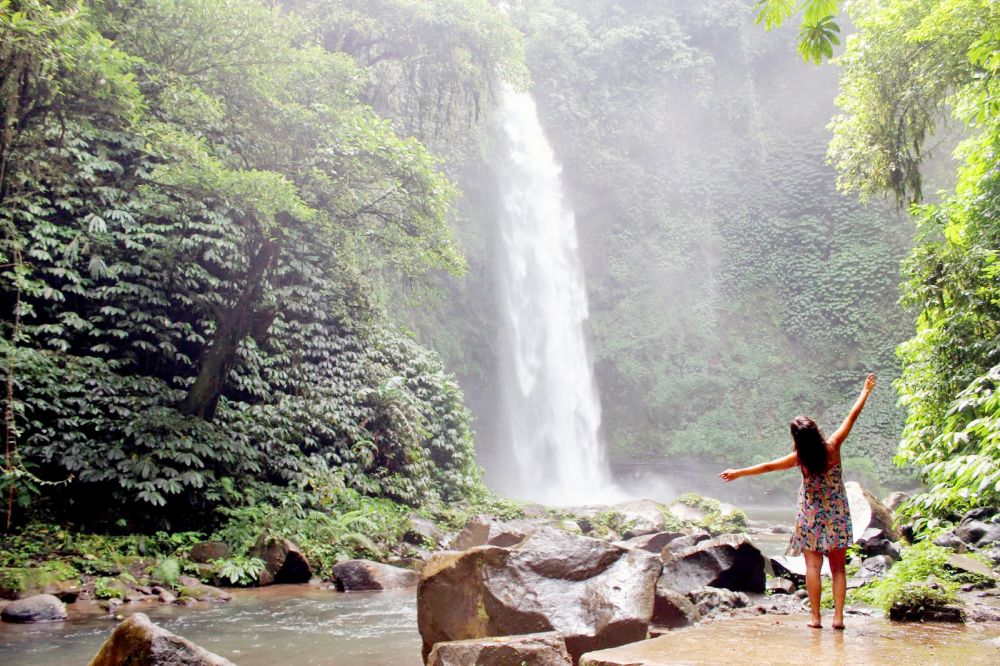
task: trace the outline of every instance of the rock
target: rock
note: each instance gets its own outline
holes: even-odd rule
[[[202,583],[197,579],[187,576],[179,576],[178,581],[180,588],[177,603],[188,604],[195,601],[218,603],[229,601],[232,597],[232,595],[218,588],[208,585]]]
[[[966,544],[953,532],[945,532],[934,539],[933,543],[937,546],[950,549],[958,553],[963,553],[967,551]]]
[[[965,613],[961,607],[951,605],[939,606],[904,606],[896,604],[891,607],[888,614],[889,619],[895,621],[930,621],[960,623],[965,622]]]
[[[644,639],[653,610],[655,583],[661,569],[659,559],[646,551],[629,549],[600,540],[569,534],[550,527],[541,527],[516,546],[508,548],[487,545],[460,552],[437,552],[426,564],[418,590],[418,622],[425,660],[435,643],[473,638],[553,631],[561,632],[574,662],[583,652]]]
[[[782,594],[791,595],[796,591],[797,587],[796,583],[786,578],[778,577],[768,579],[766,585],[766,591],[772,594]]]
[[[900,491],[897,491],[892,493],[882,500],[883,505],[890,511],[894,512],[906,501],[912,496],[908,493]]]
[[[893,542],[900,538],[899,531],[895,528],[892,512],[871,492],[856,482],[845,483],[852,520],[853,538],[858,539],[868,528],[876,528],[882,530],[885,537]]]
[[[669,505],[668,510],[674,517],[683,522],[688,523],[695,522],[693,523],[701,522],[705,517],[705,512],[697,508],[679,502],[675,502]]]
[[[972,521],[982,521],[987,522],[992,520],[996,521],[995,517],[1000,511],[997,507],[977,507],[964,514],[959,524],[965,524]]]
[[[521,542],[538,528],[536,524],[526,521],[512,521],[505,523],[497,521],[486,515],[477,515],[470,518],[461,532],[455,537],[450,546],[450,550],[464,550],[483,545],[493,545],[503,547],[513,546]]]
[[[708,586],[740,591],[763,592],[765,588],[765,558],[745,535],[729,534],[695,544],[680,550],[673,550],[670,545],[662,552],[663,570],[661,577],[667,587],[685,593],[704,586]]]
[[[125,604],[120,598],[112,598],[110,599],[102,600],[99,604],[101,608],[105,610],[109,614],[113,614]]]
[[[584,531],[578,522],[570,519],[564,519],[557,522],[555,526],[557,528],[572,534],[583,535]]]
[[[634,537],[623,542],[626,547],[642,549],[653,553],[660,554],[664,548],[670,543],[682,537],[687,536],[682,532],[671,532],[660,532]],[[703,532],[706,540],[709,536],[707,532]]]
[[[135,613],[117,626],[114,631],[88,666],[120,666],[124,665],[147,666],[235,666],[232,662],[199,647],[187,640],[153,624],[144,613]]]
[[[707,586],[691,591],[688,595],[703,618],[718,612],[728,611],[749,606],[750,602],[749,598],[745,593]]]
[[[364,591],[398,589],[418,586],[421,576],[417,571],[405,569],[367,560],[356,559],[337,564],[333,569],[333,575],[335,579],[337,589],[341,591]]]
[[[624,516],[625,524],[628,526],[623,535],[627,539],[642,535],[663,532],[666,525],[666,519],[663,512],[663,506],[651,500],[633,500],[614,505],[610,509]]]
[[[158,601],[165,604],[172,604],[177,600],[176,596],[172,593],[163,589],[157,596]]]
[[[67,616],[65,604],[56,597],[50,594],[40,594],[24,598],[7,604],[0,613],[0,619],[5,622],[12,623],[33,623],[65,620]]]
[[[884,532],[878,528],[869,528],[863,532],[861,536],[857,541],[863,554],[867,556],[883,555],[895,561],[899,560],[901,555],[899,546],[886,538]]]
[[[774,576],[786,578],[791,580],[800,586],[805,585],[806,573],[807,569],[804,556],[799,555],[797,556],[782,556],[774,557],[770,559],[771,568]],[[831,572],[828,561],[825,557],[824,559],[821,571],[821,576],[831,577]]]
[[[954,531],[955,536],[960,540],[966,544],[978,548],[990,546],[995,542],[1000,542],[1000,524],[978,520],[972,520],[966,521],[964,518],[962,522]]]
[[[695,530],[695,531],[672,540],[668,542],[661,554],[667,551],[673,552],[683,550],[703,541],[711,540],[711,536],[706,530]]]
[[[530,519],[544,519],[550,517],[549,510],[544,505],[533,503],[526,503],[521,506],[525,518]]]
[[[404,541],[413,545],[437,548],[443,543],[444,535],[434,522],[417,515],[410,515],[410,525],[404,536]]]
[[[845,486],[851,515],[854,538],[858,539],[869,528],[877,528],[882,530],[885,537],[891,541],[898,541],[900,537],[898,530],[894,527],[892,512],[873,494],[856,482],[846,482]]]
[[[946,562],[946,566],[957,571],[982,576],[991,580],[997,580],[997,576],[988,566],[977,560],[965,555],[957,554],[951,554]]]
[[[520,635],[470,639],[437,643],[430,652],[427,661],[427,666],[540,666],[571,666],[572,662],[564,640],[558,631]]]
[[[189,556],[190,560],[197,563],[206,563],[215,560],[219,560],[226,559],[230,553],[230,547],[224,542],[212,541],[196,543],[191,549]]]
[[[68,604],[73,603],[77,600],[83,590],[78,583],[73,581],[60,581],[56,583],[46,585],[42,592],[45,594],[50,594],[56,597],[61,601]]]
[[[848,587],[852,589],[859,587],[877,579],[884,577],[893,564],[893,560],[883,555],[876,555],[862,561],[861,565],[858,572],[848,583]]]
[[[692,625],[701,618],[697,608],[687,596],[658,583],[656,589],[652,622],[657,626],[669,628],[677,628]]]
[[[286,539],[276,539],[262,534],[253,548],[252,555],[260,558],[265,562],[266,568],[271,577],[270,583],[307,583],[312,576],[312,571],[307,559],[296,544]],[[261,585],[265,584],[261,575]]]

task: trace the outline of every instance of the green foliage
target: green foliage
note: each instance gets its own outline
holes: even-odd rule
[[[904,508],[922,526],[975,506],[993,506],[1000,500],[1000,402],[996,398],[1000,320],[997,256],[1000,240],[996,218],[1000,197],[997,158],[1000,136],[996,106],[1000,16],[994,3],[971,0],[899,0],[889,3],[856,3],[852,10],[860,33],[843,57],[842,94],[838,101],[845,113],[835,121],[831,155],[841,173],[841,184],[868,193],[892,191],[900,201],[921,198],[921,167],[927,152],[924,145],[951,107],[952,115],[966,126],[966,137],[955,152],[961,162],[954,191],[937,204],[912,207],[919,232],[915,248],[905,263],[904,305],[916,313],[916,335],[898,348],[904,371],[896,385],[908,414],[897,461],[918,466],[931,488]]]
[[[181,565],[179,560],[174,557],[168,557],[159,561],[155,567],[149,572],[152,579],[172,588],[176,586],[179,577],[181,573]]]
[[[425,146],[401,135],[369,106],[381,88],[366,90],[365,77],[392,79],[363,44],[366,32],[400,63],[426,83],[463,71],[462,93],[449,102],[456,115],[502,76],[514,80],[520,63],[519,41],[504,16],[484,2],[452,2],[453,18],[444,34],[388,29],[364,17],[364,3],[284,3],[281,9],[252,0],[156,0],[140,3],[104,2],[64,12],[36,2],[14,3],[17,12],[0,12],[1,91],[24,114],[3,118],[5,128],[16,127],[17,143],[3,143],[0,194],[0,300],[21,315],[16,338],[11,316],[0,319],[2,352],[12,372],[14,426],[20,443],[18,463],[2,472],[0,490],[15,485],[18,504],[105,526],[122,510],[125,529],[207,527],[212,507],[245,503],[254,484],[294,486],[334,468],[353,489],[409,502],[451,500],[482,488],[473,455],[470,419],[460,390],[435,356],[405,337],[387,320],[379,300],[383,276],[442,270],[460,274],[465,264],[446,219],[455,190]],[[439,27],[440,9],[433,3],[385,2],[381,10],[405,27],[412,20]],[[58,495],[44,484],[68,479]],[[27,95],[36,108],[15,101]],[[87,499],[107,497],[97,508]],[[410,100],[430,93],[414,89]]]
[[[254,557],[241,557],[237,556],[221,561],[215,561],[219,577],[228,581],[229,585],[248,586],[258,583],[260,573],[266,569],[266,563],[261,559]]]
[[[796,0],[757,0],[758,13],[755,23],[763,26],[768,31],[780,26],[795,13],[802,12],[802,19],[799,36],[798,52],[806,62],[811,61],[818,66],[824,59],[833,58],[833,47],[840,44],[839,38],[835,35],[841,31],[834,19],[840,8],[841,0],[807,0],[800,2]]]
[[[94,582],[94,596],[98,599],[106,600],[111,599],[119,599],[124,600],[126,592],[125,588],[116,579],[107,577],[97,577]]]
[[[864,587],[851,591],[851,600],[864,601],[887,611],[895,604],[910,606],[929,605],[942,605],[954,601],[954,594],[958,587],[956,573],[945,566],[951,551],[934,545],[930,540],[923,540],[904,550],[900,561],[895,564],[884,578]],[[936,586],[928,585],[928,578],[936,582]]]

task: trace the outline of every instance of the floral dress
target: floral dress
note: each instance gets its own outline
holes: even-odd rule
[[[825,552],[850,546],[853,540],[851,517],[842,475],[841,465],[838,463],[830,468],[826,473],[818,475],[804,474],[799,494],[795,528],[790,545],[792,549]]]

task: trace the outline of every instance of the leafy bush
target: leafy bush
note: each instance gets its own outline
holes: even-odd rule
[[[267,564],[262,560],[255,557],[234,557],[224,560],[217,560],[212,563],[217,569],[219,577],[228,581],[230,585],[249,586],[257,583],[261,572],[265,570]]]

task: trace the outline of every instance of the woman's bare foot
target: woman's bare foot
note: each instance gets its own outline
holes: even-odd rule
[[[836,630],[844,630],[845,626],[843,616],[839,616],[835,615],[833,619],[832,627]]]
[[[811,628],[821,629],[822,625],[820,620],[815,620],[816,619],[813,620],[806,625]]]

